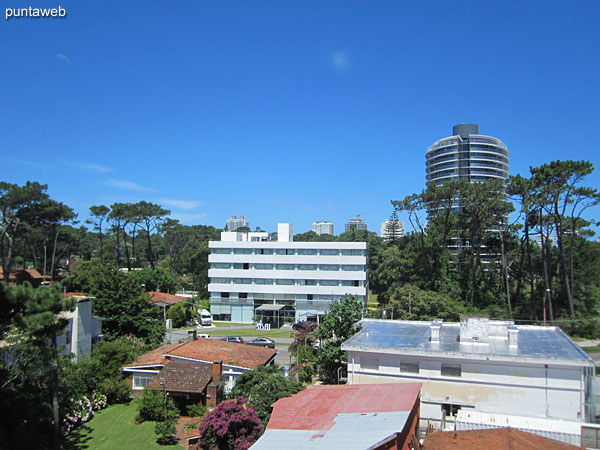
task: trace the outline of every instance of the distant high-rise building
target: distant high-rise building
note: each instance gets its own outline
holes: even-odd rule
[[[453,127],[453,136],[447,137],[434,142],[432,146],[427,149],[426,156],[426,172],[427,184],[440,185],[447,181],[454,180],[467,180],[471,182],[483,182],[489,179],[507,180],[509,159],[507,146],[500,140],[492,136],[479,135],[478,124],[460,124]],[[456,198],[453,204],[453,209],[460,210],[460,198]],[[429,211],[430,216],[437,211]]]
[[[392,220],[388,219],[381,224],[380,235],[383,239],[388,240],[394,240],[404,236],[405,234],[405,224],[399,220]]]
[[[334,235],[334,226],[332,222],[326,221],[317,221],[312,223],[312,231],[316,233],[318,235],[326,234],[330,235]]]
[[[350,231],[351,229],[360,230],[365,230],[367,229],[367,225],[363,219],[357,218],[355,219],[349,219],[349,220],[345,225],[345,231]]]
[[[247,221],[246,220],[244,216],[232,216],[227,220],[226,225],[226,230],[229,231],[234,231],[241,227],[249,227],[249,222]]]

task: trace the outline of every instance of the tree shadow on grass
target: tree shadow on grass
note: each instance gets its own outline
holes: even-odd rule
[[[89,435],[92,431],[91,427],[85,424],[83,424],[73,430],[71,434],[67,437],[66,437],[61,446],[61,450],[81,450],[90,448],[88,442],[93,438]]]

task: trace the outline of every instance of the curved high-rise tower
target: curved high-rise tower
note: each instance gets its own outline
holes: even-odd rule
[[[438,185],[451,180],[468,180],[472,182],[480,182],[489,179],[497,179],[506,180],[508,176],[508,149],[502,141],[494,137],[479,134],[478,124],[460,124],[453,127],[453,135],[434,142],[432,146],[427,149],[426,156],[426,163],[427,183],[433,183]]]

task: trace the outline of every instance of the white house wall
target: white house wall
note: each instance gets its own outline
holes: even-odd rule
[[[421,416],[424,419],[440,420],[442,404],[451,404],[486,412],[558,418],[568,420],[582,420],[583,402],[583,375],[581,367],[537,364],[532,363],[483,361],[470,362],[464,359],[434,358],[426,359],[422,357],[353,352],[348,350],[348,378],[350,384],[366,384],[392,382],[423,382]],[[441,376],[441,363],[461,364],[461,378]],[[419,374],[400,373],[400,361],[407,362],[419,362]],[[378,364],[374,367],[374,358]]]

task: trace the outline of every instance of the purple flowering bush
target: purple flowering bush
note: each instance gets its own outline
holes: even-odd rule
[[[237,397],[236,399],[223,402],[217,406],[214,410],[206,414],[199,429],[201,436],[198,446],[204,450],[247,450],[263,434],[263,427],[258,418],[256,412],[252,409],[246,407],[246,399],[242,397]]]

